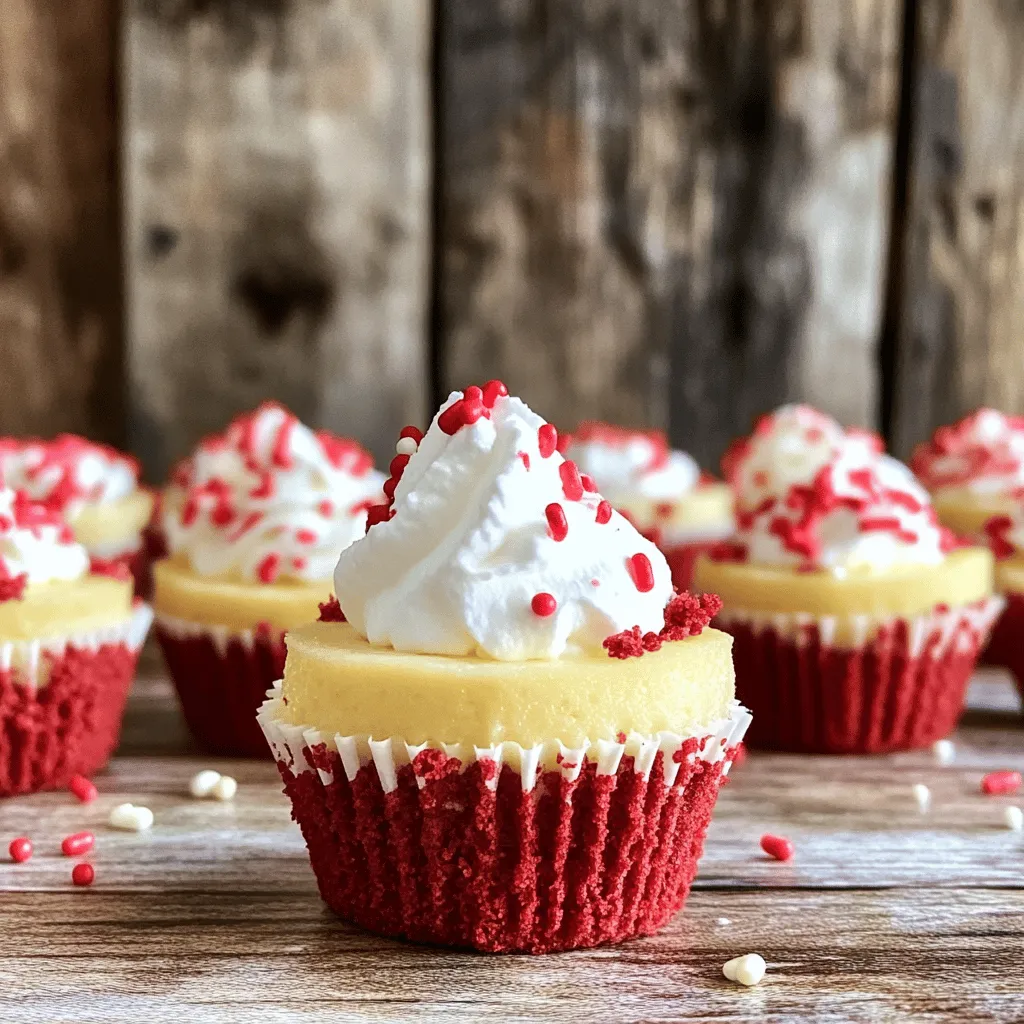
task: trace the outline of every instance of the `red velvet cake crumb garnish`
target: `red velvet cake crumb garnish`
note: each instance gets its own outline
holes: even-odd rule
[[[538,445],[541,457],[546,458],[551,456],[557,448],[558,440],[558,433],[556,428],[550,423],[544,423],[538,429]]]
[[[126,581],[132,578],[130,568],[123,560],[113,559],[104,559],[94,556],[90,556],[89,574],[109,577],[121,581]]]
[[[563,541],[566,537],[568,533],[568,526],[566,517],[563,507],[557,502],[552,502],[547,505],[545,509],[545,514],[550,532],[553,539],[558,542]]]
[[[347,620],[336,596],[331,594],[327,601],[319,604],[319,615],[317,621],[326,622],[346,622]]]
[[[532,597],[531,606],[533,613],[540,617],[547,617],[552,615],[557,609],[557,601],[551,593],[543,592],[539,592]]]
[[[646,651],[656,651],[666,642],[678,641],[700,634],[722,609],[721,599],[716,594],[702,594],[696,595],[685,592],[674,596],[665,609],[665,625],[659,633],[650,632],[642,634],[638,625],[607,637],[602,644],[612,658],[623,659],[642,656]]]

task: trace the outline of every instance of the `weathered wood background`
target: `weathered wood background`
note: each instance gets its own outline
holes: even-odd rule
[[[306,419],[357,435],[384,459],[401,424],[421,421],[448,388],[497,375],[558,424],[595,416],[666,429],[711,468],[727,442],[759,412],[787,399],[804,398],[851,422],[883,428],[899,455],[936,426],[983,402],[1024,412],[1024,240],[1024,3],[1008,0],[520,0],[478,4],[425,0],[220,0],[5,0],[0,46],[0,432],[77,430],[132,446],[154,480],[203,433],[267,396],[283,399]]]

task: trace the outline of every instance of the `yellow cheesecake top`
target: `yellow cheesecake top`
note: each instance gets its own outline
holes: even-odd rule
[[[0,602],[0,642],[34,640],[92,632],[127,621],[132,613],[132,582],[102,576],[84,576],[76,580],[28,584],[20,598]]]
[[[250,630],[263,622],[275,629],[285,630],[315,620],[318,613],[318,604],[327,600],[331,591],[331,579],[308,582],[285,578],[266,584],[239,579],[211,577],[197,573],[181,558],[167,558],[154,563],[154,608],[157,614],[203,625],[224,627],[235,630]]]
[[[687,736],[728,715],[735,692],[730,637],[710,627],[697,636],[664,644],[660,649],[620,661],[603,651],[554,659],[509,662],[471,656],[459,657],[405,653],[370,645],[348,623],[316,622],[290,630],[285,638],[288,650],[283,687],[285,721],[317,729],[328,735],[356,735],[382,739],[399,736],[409,743],[461,743],[485,746],[507,741],[527,746],[557,738],[570,747],[635,731],[646,735],[666,730]]]
[[[996,588],[1003,593],[1011,593],[1024,594],[1024,552],[1000,561],[996,564]]]
[[[89,550],[97,549],[127,547],[138,538],[150,519],[154,503],[153,495],[146,490],[138,489],[123,497],[103,504],[85,505],[71,520],[76,538]]]

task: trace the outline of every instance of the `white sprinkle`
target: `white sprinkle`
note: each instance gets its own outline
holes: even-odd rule
[[[718,917],[716,920],[716,924],[719,926],[727,926],[731,924],[731,920],[726,917]]]
[[[920,812],[925,813],[929,810],[931,802],[931,794],[929,789],[925,784],[917,783],[912,788],[914,797],[917,803]]]
[[[1024,827],[1024,812],[1020,807],[1014,806],[1007,806],[1004,810],[1004,820],[1006,827],[1014,831],[1021,831]]]
[[[942,739],[935,742],[932,747],[933,755],[940,765],[948,765],[954,762],[956,755],[956,750],[954,744],[949,739]]]
[[[213,792],[215,787],[220,781],[222,777],[219,772],[207,769],[200,771],[193,776],[189,784],[189,791],[192,796],[200,799],[210,796]]]
[[[413,437],[403,437],[398,440],[396,444],[396,452],[400,455],[413,455],[418,449],[418,444]]]
[[[237,791],[237,782],[232,776],[221,776],[212,790],[212,794],[217,800],[224,801],[229,801],[233,799]]]
[[[728,980],[737,982],[745,986],[757,985],[762,979],[766,971],[766,962],[759,954],[751,953],[731,959],[723,967],[723,974]]]
[[[153,813],[149,808],[142,806],[136,806],[130,803],[125,803],[117,806],[112,810],[108,819],[111,826],[118,829],[138,832],[147,830],[152,826],[154,819]]]

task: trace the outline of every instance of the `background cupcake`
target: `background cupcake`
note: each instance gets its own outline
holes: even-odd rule
[[[696,584],[719,593],[726,606],[718,622],[734,636],[738,697],[756,713],[750,742],[780,749],[832,752],[872,752],[924,745],[950,733],[960,715],[967,681],[1001,602],[992,597],[992,558],[985,548],[964,548],[939,524],[927,494],[905,466],[881,453],[870,435],[844,431],[835,421],[805,406],[789,406],[761,420],[730,468],[737,494],[737,536],[697,563]]]
[[[318,603],[328,598],[337,553],[364,534],[368,507],[383,500],[382,475],[373,469],[370,456],[355,442],[308,429],[280,405],[268,404],[233,421],[224,433],[205,438],[192,457],[180,464],[164,493],[162,520],[170,556],[154,565],[157,633],[189,725],[203,747],[216,753],[266,756],[266,745],[255,722],[255,712],[272,683],[280,677],[284,661],[283,631],[317,616]]]
[[[386,492],[394,498],[364,539],[342,552],[334,578],[339,601],[326,620],[289,631],[284,681],[260,713],[306,841],[323,898],[340,915],[375,931],[421,941],[499,951],[545,952],[618,940],[655,931],[681,906],[690,887],[717,792],[749,717],[734,701],[729,637],[706,627],[717,603],[674,594],[667,561],[555,449],[556,431],[496,382],[452,395],[420,442],[404,436]]]
[[[104,765],[117,744],[123,707],[134,673],[137,656],[150,621],[150,610],[140,603],[133,605],[131,581],[89,573],[89,553],[74,540],[71,529],[53,507],[32,501],[26,493],[0,488],[0,737],[0,797],[64,785],[75,773],[90,774]]]
[[[142,592],[148,570],[142,535],[151,515],[153,500],[149,491],[139,486],[138,464],[134,459],[108,446],[95,443],[74,435],[63,434],[50,441],[5,439],[0,444],[0,476],[5,486],[26,493],[32,500],[42,502],[58,514],[73,528],[76,538],[86,549],[96,568],[109,574],[122,564],[133,576]]]
[[[683,590],[689,586],[694,558],[714,542],[730,536],[734,528],[732,495],[727,485],[704,476],[695,460],[684,452],[670,448],[664,434],[656,431],[630,430],[599,422],[585,422],[561,445],[566,456],[574,461],[618,511],[625,513],[639,530],[658,545],[668,560],[676,587]]]
[[[995,574],[996,588],[1006,598],[1006,606],[996,623],[986,655],[990,663],[1007,667],[1014,676],[1019,690],[1024,698],[1024,499],[1013,514],[1001,514],[993,517],[985,524],[985,534],[997,559]]]

